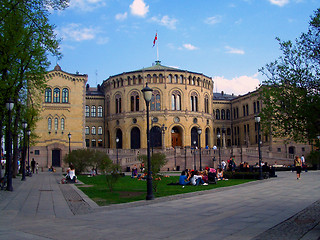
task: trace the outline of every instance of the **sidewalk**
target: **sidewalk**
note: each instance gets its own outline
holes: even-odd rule
[[[136,239],[141,236],[146,239],[275,239],[290,239],[316,240],[320,239],[320,171],[302,173],[302,179],[297,181],[295,173],[289,172],[277,172],[278,178],[270,179],[227,188],[222,188],[203,192],[179,195],[151,200],[103,207],[99,207],[72,184],[59,184],[62,174],[45,172],[37,174],[23,182],[18,178],[13,180],[13,192],[0,191],[0,239]]]

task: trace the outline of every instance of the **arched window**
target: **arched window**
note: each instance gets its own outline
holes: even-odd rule
[[[195,77],[193,77],[192,80],[192,85],[195,85]]]
[[[223,108],[221,111],[221,119],[224,120],[225,120],[225,110]]]
[[[216,119],[219,120],[220,118],[220,110],[218,109],[216,109]]]
[[[94,135],[96,134],[96,127],[94,125],[91,129],[91,134]]]
[[[155,90],[154,90],[152,94],[152,96],[150,104],[150,110],[152,111],[156,110],[157,111],[161,110],[161,106],[160,95],[159,91]]]
[[[61,118],[61,130],[64,131],[65,127],[65,119],[63,118]]]
[[[115,100],[115,107],[117,115],[119,113],[121,113],[121,95],[117,94],[119,95],[116,95]]]
[[[86,126],[85,129],[85,134],[88,135],[90,134],[90,130],[88,126]]]
[[[229,109],[227,109],[226,112],[226,119],[229,120],[230,120],[231,114]]]
[[[163,83],[163,75],[161,73],[159,76],[159,83]]]
[[[92,139],[91,143],[92,141],[92,147],[96,147],[96,140],[94,139]]]
[[[191,96],[191,111],[196,111],[197,113],[198,109],[198,98],[197,94],[193,92]]]
[[[47,103],[51,103],[52,99],[52,92],[51,88],[46,88],[45,93],[45,102]]]
[[[85,110],[85,115],[86,117],[90,117],[90,109],[88,105],[86,105]]]
[[[172,76],[171,73],[168,77],[169,83],[172,83]]]
[[[149,73],[147,76],[147,82],[150,83],[151,83],[151,75]]]
[[[183,75],[180,75],[179,79],[179,83],[182,84],[183,84]]]
[[[136,78],[137,77],[133,76],[133,85],[136,85]]]
[[[48,118],[48,130],[51,131],[52,127],[52,119],[50,118]]]
[[[103,129],[100,125],[98,128],[98,135],[102,135],[103,133]]]
[[[204,105],[205,113],[209,113],[209,100],[208,96],[205,96],[204,103]]]
[[[65,87],[62,91],[62,103],[68,103],[69,101],[69,90],[66,88]]]
[[[174,75],[174,83],[178,83],[178,76],[176,75]]]
[[[58,118],[55,118],[54,121],[54,128],[56,132],[58,129]]]
[[[102,106],[98,106],[98,117],[103,117],[103,110]]]
[[[153,83],[157,83],[157,75],[155,73],[153,76]]]
[[[106,98],[106,108],[107,114],[109,117],[110,113],[110,98],[108,95]]]
[[[92,105],[94,106],[91,106],[91,117],[96,117],[96,106]]]
[[[60,89],[59,88],[55,88],[53,94],[53,102],[56,103],[60,103]]]
[[[137,111],[139,111],[139,94],[137,92],[133,92],[131,95],[130,100],[131,106],[131,110],[132,112]]]
[[[176,91],[175,90],[172,94],[172,110],[181,110],[181,97],[180,92]]]

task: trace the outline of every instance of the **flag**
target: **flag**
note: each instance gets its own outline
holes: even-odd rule
[[[156,33],[153,43],[153,47],[154,47],[157,40],[157,33]]]

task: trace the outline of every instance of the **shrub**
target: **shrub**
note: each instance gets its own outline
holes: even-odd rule
[[[157,192],[157,189],[158,181],[161,180],[162,175],[158,174],[160,173],[160,169],[169,161],[166,159],[166,155],[162,153],[155,153],[150,157],[151,167],[151,171],[153,182],[153,188],[154,192]],[[140,161],[141,159],[145,166],[145,172],[149,171],[148,170],[148,162],[147,157],[146,155],[142,155],[138,157]]]

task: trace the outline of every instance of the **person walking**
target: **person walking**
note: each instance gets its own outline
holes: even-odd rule
[[[297,180],[301,179],[300,178],[302,165],[301,158],[298,156],[296,156],[294,161],[294,165],[296,169],[297,176]]]
[[[35,167],[36,163],[34,159],[34,157],[31,162],[32,173],[34,174],[35,170]]]

